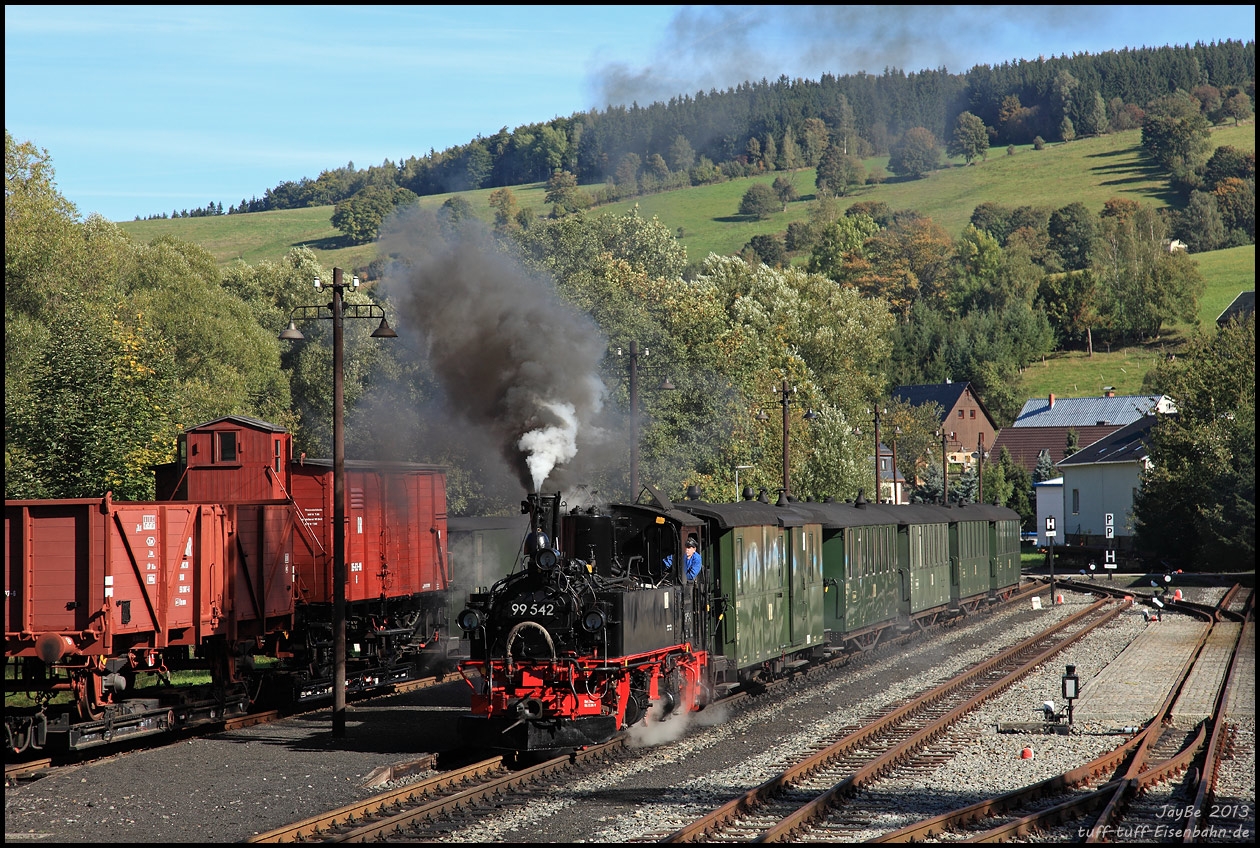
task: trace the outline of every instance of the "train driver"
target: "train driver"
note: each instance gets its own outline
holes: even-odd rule
[[[702,567],[701,559],[697,549],[699,540],[694,536],[689,536],[685,544],[684,553],[685,572],[687,581],[694,581],[700,574]],[[667,570],[672,568],[674,559],[672,554],[664,558],[664,565]]]

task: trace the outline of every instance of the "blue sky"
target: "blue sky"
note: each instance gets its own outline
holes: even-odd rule
[[[1136,47],[1254,39],[1254,5],[1229,6],[303,6],[5,6],[5,125],[17,142],[29,141],[50,153],[58,189],[85,215],[95,212],[115,221],[263,196],[265,189],[353,162],[359,168],[445,149],[497,131],[618,103],[647,102],[765,79],[937,68],[960,74],[974,65]]]

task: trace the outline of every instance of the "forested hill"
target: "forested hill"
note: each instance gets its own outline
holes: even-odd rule
[[[1182,91],[1197,100],[1205,117],[1212,122],[1249,116],[1254,99],[1255,43],[1230,40],[1204,45],[1132,49],[977,66],[960,75],[943,69],[908,73],[895,69],[811,80],[781,78],[675,97],[667,103],[609,107],[497,132],[439,152],[357,170],[352,162],[297,181],[287,181],[228,208],[229,213],[334,205],[367,190],[424,195],[543,182],[559,172],[581,185],[606,184],[591,202],[604,202],[635,194],[744,176],[759,170],[816,166],[828,145],[857,158],[888,153],[909,130],[923,127],[937,139],[948,140],[963,112],[978,117],[994,146],[1057,141],[1140,126],[1151,102]],[[224,214],[223,205],[213,204],[191,215]]]

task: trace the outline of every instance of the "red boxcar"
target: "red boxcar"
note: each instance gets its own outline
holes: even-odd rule
[[[446,592],[450,579],[446,557],[446,508],[445,473],[440,467],[420,464],[347,461],[345,469],[346,515],[346,599],[348,604]],[[318,540],[318,551],[333,549],[333,467],[328,460],[307,460],[293,465],[290,491],[310,531]],[[332,602],[331,557],[318,556],[301,549],[296,552],[299,600],[315,603]]]

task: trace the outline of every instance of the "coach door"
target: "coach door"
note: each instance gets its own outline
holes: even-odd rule
[[[785,536],[788,540],[786,585],[788,589],[789,637],[790,644],[795,647],[805,646],[821,640],[823,626],[822,621],[821,526],[809,524],[785,529]]]

